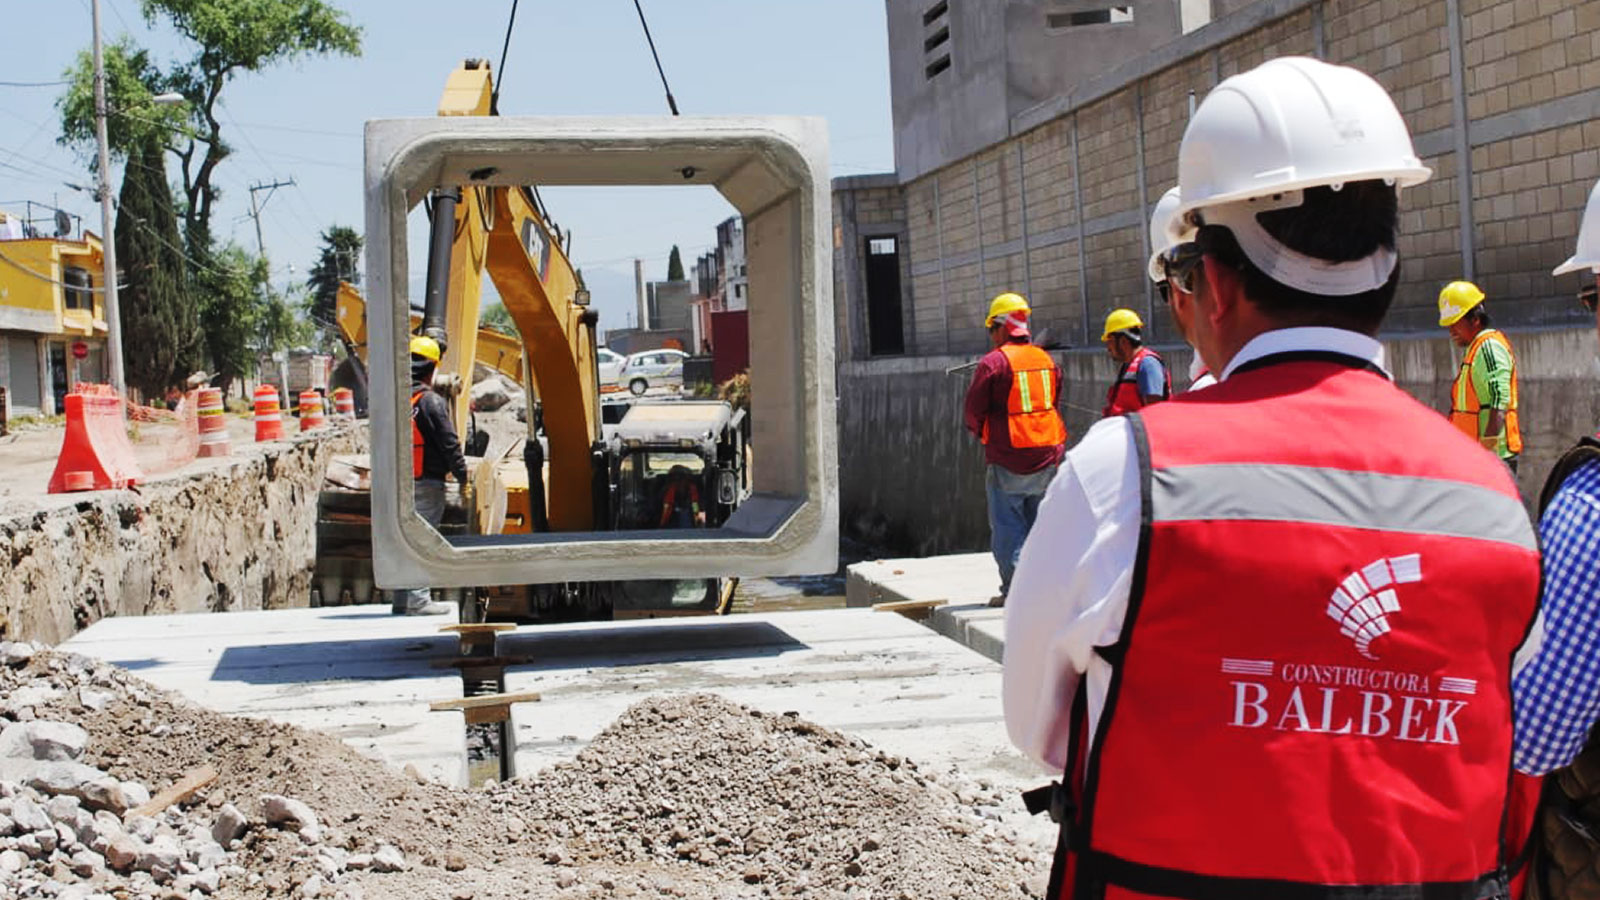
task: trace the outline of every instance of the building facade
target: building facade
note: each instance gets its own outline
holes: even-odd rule
[[[1139,310],[1157,347],[1187,357],[1144,272],[1149,209],[1177,179],[1177,150],[1193,104],[1221,80],[1279,55],[1307,55],[1362,68],[1390,91],[1435,177],[1402,195],[1401,284],[1386,334],[1410,370],[1448,381],[1452,353],[1436,325],[1436,295],[1443,282],[1475,279],[1519,347],[1584,324],[1570,285],[1549,272],[1570,254],[1587,194],[1600,170],[1600,0],[1215,0],[1211,3],[1003,0],[1004,15],[972,0],[887,0],[896,173],[834,180],[837,337],[841,401],[841,499],[845,517],[874,515],[882,494],[926,495],[920,484],[852,483],[850,468],[882,475],[865,432],[854,440],[851,422],[875,429],[904,410],[911,445],[925,448],[953,506],[976,510],[976,523],[958,537],[909,544],[924,551],[973,546],[982,528],[982,459],[957,428],[961,379],[938,374],[988,348],[982,320],[988,299],[1006,289],[1024,292],[1034,305],[1034,331],[1081,377],[1069,385],[1069,402],[1096,410],[1108,374],[1097,338],[1106,313],[1119,306]],[[1600,420],[1593,389],[1576,394],[1566,408],[1542,408],[1534,385],[1523,419],[1551,433],[1522,465],[1528,481],[1542,477],[1541,455],[1567,443],[1555,432]],[[1421,381],[1406,385],[1432,406],[1444,402],[1443,386]],[[905,534],[910,513],[858,531]],[[1094,421],[1091,412],[1067,410],[1075,438]],[[1525,382],[1546,377],[1525,364]]]
[[[0,212],[0,386],[5,386],[9,416],[58,414],[67,393],[75,383],[106,381],[105,351],[107,330],[102,294],[104,265],[100,237],[85,231],[80,238],[35,236],[31,230],[13,226],[19,220]]]

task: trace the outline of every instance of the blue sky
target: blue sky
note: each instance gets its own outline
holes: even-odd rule
[[[484,57],[498,65],[511,0],[332,0],[365,30],[363,57],[305,60],[236,79],[224,92],[221,122],[235,152],[217,172],[224,197],[212,221],[215,232],[254,248],[247,185],[293,179],[296,186],[279,190],[268,200],[260,223],[277,284],[303,279],[316,254],[318,232],[333,223],[361,227],[361,123],[369,118],[432,115],[448,72],[467,56]],[[827,118],[834,176],[890,171],[893,165],[884,5],[877,0],[645,0],[644,7],[677,103],[684,114],[805,114]],[[666,114],[665,100],[631,0],[521,0],[501,93],[503,114],[554,115]],[[714,241],[713,226],[731,210],[711,189],[567,189],[545,194],[554,216],[574,234],[574,256],[595,294],[604,327],[622,327],[632,304],[632,257],[644,258],[647,278],[664,278],[669,247],[680,244],[687,264]],[[67,189],[61,182],[89,183],[84,158],[55,142],[59,131],[54,102],[62,87],[0,87],[0,206],[20,212],[20,199],[59,204],[100,231],[98,207],[90,196]],[[0,31],[0,82],[55,82],[91,39],[90,0],[16,0],[7,4],[7,27]],[[136,0],[101,0],[106,41],[128,32],[166,61],[183,54],[181,41],[161,24],[147,28]]]

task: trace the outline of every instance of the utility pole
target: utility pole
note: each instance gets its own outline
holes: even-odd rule
[[[292,178],[287,181],[275,181],[270,184],[257,183],[248,187],[251,200],[251,215],[254,221],[258,245],[258,255],[264,256],[264,247],[262,236],[260,218],[260,212],[275,189],[281,187],[294,185],[296,181]],[[267,197],[258,204],[256,195],[260,191],[267,191]]]
[[[107,361],[110,383],[119,396],[126,396],[126,387],[119,314],[109,155],[106,118],[107,110],[101,31],[100,0],[93,0],[91,12],[93,36],[92,46],[93,78],[99,182],[97,186],[102,212],[102,240],[104,271],[103,279],[104,311],[107,323]]]

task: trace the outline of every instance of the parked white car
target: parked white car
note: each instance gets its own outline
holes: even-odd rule
[[[596,347],[599,382],[601,387],[618,385],[620,370],[626,361],[626,357],[606,347]]]
[[[634,396],[642,396],[652,388],[675,386],[681,388],[683,384],[684,361],[688,356],[687,352],[671,349],[659,349],[635,353],[627,357],[618,377],[618,384],[625,385]]]

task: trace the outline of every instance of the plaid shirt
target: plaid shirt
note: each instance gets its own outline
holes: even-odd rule
[[[1544,572],[1542,607],[1544,637],[1535,657],[1513,678],[1515,709],[1514,757],[1517,770],[1539,775],[1570,763],[1584,745],[1590,731],[1600,716],[1600,463],[1590,461],[1571,473],[1545,512],[1540,524]]]

